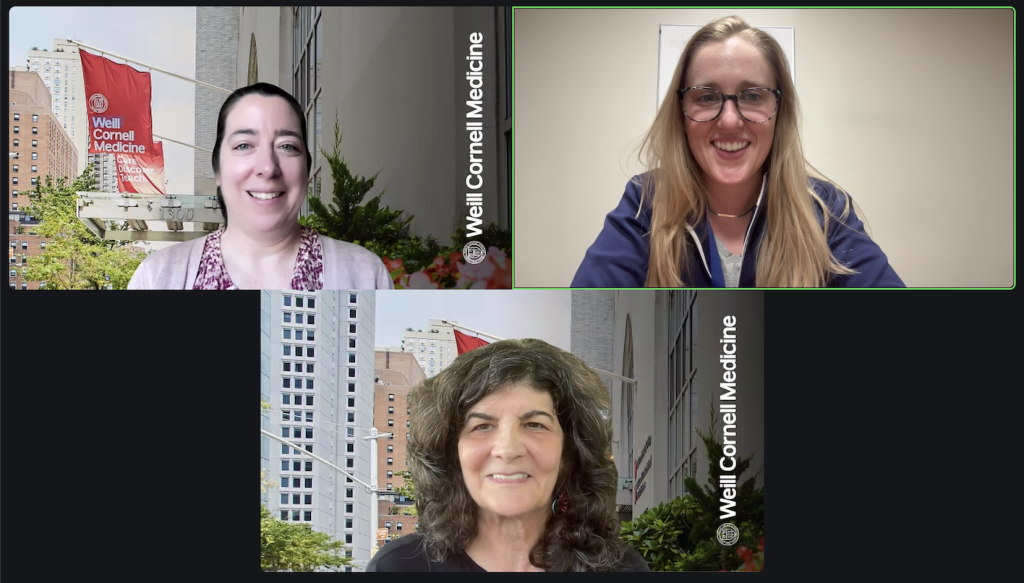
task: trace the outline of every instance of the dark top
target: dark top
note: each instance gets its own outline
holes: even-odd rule
[[[648,235],[651,229],[652,211],[647,203],[640,213],[642,174],[630,180],[618,207],[607,215],[604,228],[588,251],[571,284],[571,288],[643,288],[646,280],[650,248]],[[905,287],[876,243],[868,237],[861,222],[851,205],[844,225],[835,220],[830,221],[827,239],[832,253],[839,262],[855,271],[852,275],[832,275],[827,287]],[[690,288],[725,287],[723,272],[709,222],[705,219],[686,233],[689,270],[681,276]],[[738,284],[741,288],[755,287],[757,251],[767,227],[766,210],[767,182],[765,180],[760,201],[748,228]],[[812,188],[837,217],[847,201],[830,183],[811,178]],[[819,223],[824,222],[824,215],[818,205],[813,204]],[[700,240],[699,249],[693,238]]]
[[[436,562],[428,558],[425,547],[426,544],[422,534],[418,533],[404,536],[387,544],[378,551],[366,568],[367,572],[486,572],[483,568],[478,565],[466,554],[462,553],[445,562]],[[639,553],[630,547],[625,556],[625,563],[619,572],[650,572],[649,566]]]

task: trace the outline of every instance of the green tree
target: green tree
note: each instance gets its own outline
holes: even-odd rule
[[[764,526],[764,489],[756,487],[756,473],[741,482],[740,478],[749,470],[753,455],[737,459],[737,466],[732,472],[740,485],[736,490],[735,518],[724,520],[720,518],[719,477],[722,473],[717,462],[723,455],[723,446],[715,435],[717,416],[712,408],[710,430],[706,433],[697,431],[704,444],[709,463],[707,484],[702,486],[692,477],[683,478],[687,495],[649,509],[632,521],[623,524],[621,534],[625,541],[644,556],[651,566],[652,571],[704,571],[735,570],[747,560],[741,553],[754,548],[763,548]],[[717,529],[724,522],[734,522],[740,533],[740,540],[733,546],[722,545],[717,540]],[[763,550],[759,560],[763,563]]]
[[[395,487],[394,490],[398,495],[407,497],[409,499],[415,501],[415,484],[412,475],[409,471],[394,472],[394,477],[399,477],[403,479],[403,484]],[[418,516],[418,512],[415,505],[401,507],[400,511],[403,515]]]
[[[265,506],[261,502],[261,568],[265,571],[291,571],[306,572],[322,570],[332,570],[352,565],[352,559],[345,556],[345,545],[340,541],[332,540],[329,535],[316,531],[307,523],[294,524],[278,520],[272,516]]]
[[[109,283],[114,289],[126,289],[128,282],[146,254],[132,253],[125,246],[126,242],[100,239],[76,217],[77,192],[95,190],[96,182],[92,174],[88,170],[70,183],[66,178],[55,179],[49,175],[29,193],[30,205],[25,209],[28,214],[40,220],[34,231],[49,240],[46,249],[25,268],[23,278],[32,281],[46,281],[45,289],[101,289]],[[110,228],[122,231],[124,226],[111,222]]]

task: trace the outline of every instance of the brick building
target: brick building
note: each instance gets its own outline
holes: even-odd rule
[[[391,437],[378,440],[378,482],[383,490],[390,491],[404,484],[404,480],[394,474],[408,470],[406,451],[409,435],[409,392],[427,377],[413,354],[394,349],[379,349],[375,350],[374,425],[381,433],[393,433]],[[392,536],[406,534],[415,531],[416,518],[402,513],[404,508],[408,508],[412,501],[397,496],[393,501],[378,501],[378,528],[386,528],[389,532],[385,542],[392,540]]]
[[[8,109],[8,198],[9,220],[9,286],[13,289],[39,289],[40,283],[24,281],[23,268],[45,248],[46,240],[33,233],[33,227],[39,222],[25,212],[30,203],[28,193],[48,176],[73,179],[76,175],[78,160],[77,152],[71,138],[51,112],[51,96],[41,76],[35,71],[10,70],[8,79],[10,95]]]

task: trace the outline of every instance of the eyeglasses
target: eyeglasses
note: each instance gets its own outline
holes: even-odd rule
[[[690,119],[696,122],[708,122],[717,118],[724,109],[724,105],[727,100],[733,100],[740,115],[747,121],[754,123],[763,123],[768,121],[777,113],[778,103],[781,98],[781,91],[768,88],[750,88],[733,95],[727,95],[708,87],[692,87],[677,90],[677,94],[682,104],[684,114]]]

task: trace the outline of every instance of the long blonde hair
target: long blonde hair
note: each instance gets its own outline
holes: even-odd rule
[[[644,175],[641,206],[646,202],[652,209],[649,264],[645,285],[649,287],[685,287],[680,275],[686,272],[688,257],[686,246],[694,243],[688,239],[686,227],[704,219],[707,211],[707,194],[701,171],[688,146],[683,116],[675,89],[680,88],[693,55],[706,45],[736,37],[747,41],[764,55],[772,68],[781,94],[773,142],[766,164],[768,172],[768,192],[764,209],[767,228],[758,250],[755,286],[760,287],[818,287],[826,285],[832,274],[855,273],[837,261],[831,252],[826,236],[830,220],[843,221],[848,214],[851,200],[841,189],[836,189],[846,201],[842,213],[836,217],[810,186],[809,176],[828,180],[804,159],[799,133],[799,105],[786,57],[780,46],[769,34],[749,26],[741,17],[729,16],[709,23],[691,38],[678,61],[670,88],[640,148],[640,159],[651,170]],[[817,220],[811,201],[820,205],[825,221],[824,230]]]

